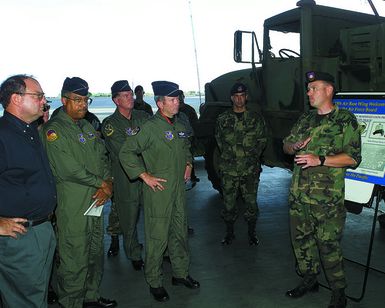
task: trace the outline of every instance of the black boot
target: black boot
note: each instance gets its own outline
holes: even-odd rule
[[[248,230],[249,244],[250,246],[257,245],[259,244],[259,240],[256,235],[256,229],[255,231],[256,225],[256,221],[248,221]]]
[[[111,242],[110,247],[107,253],[107,257],[114,256],[118,255],[119,249],[119,239],[118,235],[112,235],[111,238]]]
[[[234,222],[226,222],[226,234],[224,238],[221,242],[222,245],[229,245],[231,244],[233,239],[235,239],[234,232]]]
[[[344,289],[334,289],[336,290],[332,290],[332,295],[331,300],[329,304],[328,308],[345,308],[347,304],[347,299],[345,295]]]
[[[56,293],[52,287],[50,283],[48,289],[47,303],[50,305],[51,305],[57,302],[58,301],[58,297]]]
[[[309,292],[317,292],[319,289],[319,283],[318,283],[316,275],[312,274],[306,274],[303,279],[299,285],[293,289],[289,290],[286,292],[286,296],[287,296],[291,298],[299,298]]]

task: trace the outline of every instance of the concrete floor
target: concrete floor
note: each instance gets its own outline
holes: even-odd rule
[[[302,307],[309,308],[327,307],[330,299],[330,290],[321,287],[319,292],[309,294],[299,299],[292,299],[285,297],[285,291],[296,286],[299,280],[294,269],[294,260],[290,244],[288,218],[287,196],[291,175],[287,170],[265,167],[261,176],[258,199],[261,214],[257,226],[257,232],[261,243],[256,247],[249,247],[247,239],[247,226],[241,216],[235,226],[236,238],[232,245],[224,247],[220,244],[225,228],[220,216],[222,200],[219,194],[212,189],[205,172],[203,159],[198,159],[196,166],[198,176],[201,180],[193,189],[187,192],[189,215],[189,223],[196,231],[189,239],[191,255],[191,276],[201,282],[200,290],[190,290],[183,287],[171,285],[171,269],[168,263],[164,263],[164,285],[170,296],[170,302],[158,303],[151,297],[142,272],[135,272],[121,249],[118,256],[105,259],[105,268],[102,286],[102,296],[117,299],[119,307],[148,308],[152,307],[177,308],[181,307],[198,308],[218,307],[223,308],[247,308]],[[360,263],[366,263],[373,213],[373,209],[366,209],[359,215],[349,214],[343,242],[345,256]],[[366,293],[363,300],[358,303],[349,300],[348,307],[380,308],[385,306],[385,274],[371,270],[369,274]],[[360,297],[364,275],[364,268],[351,262],[345,262],[349,286],[346,293],[353,297]],[[385,272],[385,230],[380,229],[377,223],[373,247],[372,266]],[[139,225],[140,238],[143,242],[143,218]],[[110,243],[110,238],[106,235],[105,246],[106,252]],[[326,284],[322,273],[319,280]],[[106,219],[109,208],[105,212]]]

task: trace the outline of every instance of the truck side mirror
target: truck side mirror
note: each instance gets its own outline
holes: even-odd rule
[[[234,34],[234,61],[238,63],[242,62],[242,32],[238,30]]]
[[[261,63],[262,52],[259,48],[258,42],[256,36],[254,32],[237,30],[234,34],[234,42],[233,57],[235,62],[240,63]],[[255,55],[256,51],[258,54],[258,61],[255,60]]]

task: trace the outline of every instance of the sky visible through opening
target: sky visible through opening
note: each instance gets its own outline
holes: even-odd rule
[[[151,82],[155,80],[168,80],[177,82],[184,91],[198,90],[198,83],[190,12],[192,13],[200,79],[200,90],[204,91],[204,84],[220,75],[232,70],[247,68],[248,64],[238,64],[233,61],[233,35],[236,30],[256,31],[261,48],[263,19],[296,7],[297,0],[240,0],[234,1],[212,0],[58,0],[0,0],[2,16],[0,20],[2,39],[0,74],[1,81],[12,75],[20,73],[32,74],[39,80],[48,96],[58,96],[65,77],[78,76],[88,81],[91,92],[109,93],[113,81],[127,79],[133,87],[141,83],[147,92],[152,92]],[[317,4],[332,6],[373,14],[367,0],[347,0],[329,1],[316,0]],[[385,1],[373,0],[380,15],[385,16]],[[282,48],[291,48],[290,41],[282,41]]]

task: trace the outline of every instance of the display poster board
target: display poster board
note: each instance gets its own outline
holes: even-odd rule
[[[348,169],[346,175],[346,179],[381,185],[385,186],[385,92],[374,92],[376,93],[366,92],[352,93],[337,93],[334,99],[334,103],[341,108],[347,109],[354,113],[361,127],[362,157],[362,161],[358,168],[354,169]]]

